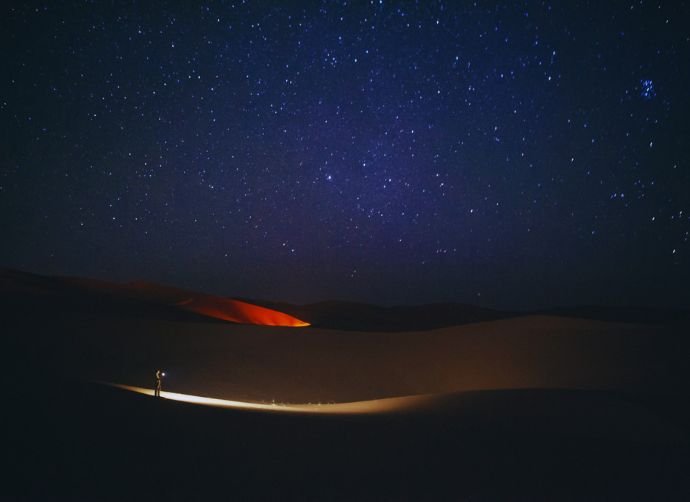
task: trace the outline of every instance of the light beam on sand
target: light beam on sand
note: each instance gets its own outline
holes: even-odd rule
[[[163,391],[160,398],[171,400],[213,407],[252,410],[281,413],[326,414],[373,414],[394,412],[412,408],[419,404],[423,396],[415,396],[388,398],[373,400],[350,402],[344,403],[306,404],[263,403],[228,400],[185,394]],[[145,395],[154,396],[154,389],[111,383],[106,383],[110,386]]]

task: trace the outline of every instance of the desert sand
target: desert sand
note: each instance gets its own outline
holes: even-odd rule
[[[9,494],[41,498],[47,495],[102,498],[104,485],[123,495],[152,493],[158,496],[217,496],[229,487],[241,498],[334,498],[350,499],[453,498],[452,493],[474,500],[555,499],[591,500],[594,494],[637,496],[663,493],[666,500],[682,500],[690,485],[680,466],[690,459],[688,419],[688,325],[681,314],[666,322],[610,322],[559,315],[497,312],[493,320],[438,327],[438,319],[428,319],[426,329],[390,331],[390,319],[381,330],[357,331],[351,322],[341,329],[320,326],[317,317],[268,312],[229,299],[141,283],[122,286],[79,279],[49,278],[8,271],[2,274],[4,364],[12,376],[7,444],[14,457]],[[163,400],[150,397],[156,368],[166,369]],[[415,326],[423,326],[434,307],[417,310]],[[227,322],[226,317],[241,315],[243,322],[282,323],[290,327]]]

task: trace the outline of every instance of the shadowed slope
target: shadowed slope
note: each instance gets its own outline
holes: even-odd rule
[[[433,303],[429,304],[384,306],[346,301],[325,301],[302,305],[249,299],[245,301],[288,313],[308,322],[313,326],[319,328],[353,331],[372,331],[383,332],[422,331],[481,322],[492,321],[534,315],[541,315],[615,322],[654,324],[675,324],[690,321],[690,311],[686,310],[615,306],[581,306],[563,307],[533,311],[505,311],[458,303]]]
[[[439,303],[416,305],[383,306],[363,303],[340,301],[325,301],[304,305],[294,305],[286,303],[270,302],[252,299],[247,301],[285,312],[305,320],[315,327],[352,331],[419,331],[508,318],[519,316],[520,313],[497,310],[459,303]]]

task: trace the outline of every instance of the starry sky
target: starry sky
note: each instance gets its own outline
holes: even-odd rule
[[[234,2],[24,2],[2,7],[0,34],[3,67],[0,76],[0,142],[0,266],[47,274],[78,275],[121,281],[143,279],[233,296],[297,302],[342,299],[388,304],[456,301],[503,308],[533,308],[572,304],[690,306],[690,5],[681,1],[601,1],[411,2],[373,1],[275,2],[238,0]]]

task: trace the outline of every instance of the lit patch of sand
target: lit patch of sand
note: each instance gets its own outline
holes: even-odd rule
[[[410,409],[415,407],[428,398],[424,396],[411,396],[342,403],[310,403],[306,404],[246,402],[213,398],[186,394],[162,391],[161,398],[177,401],[216,407],[237,409],[256,410],[275,412],[315,414],[367,414],[386,413]],[[110,386],[150,396],[154,395],[153,389],[110,383],[106,383]]]

